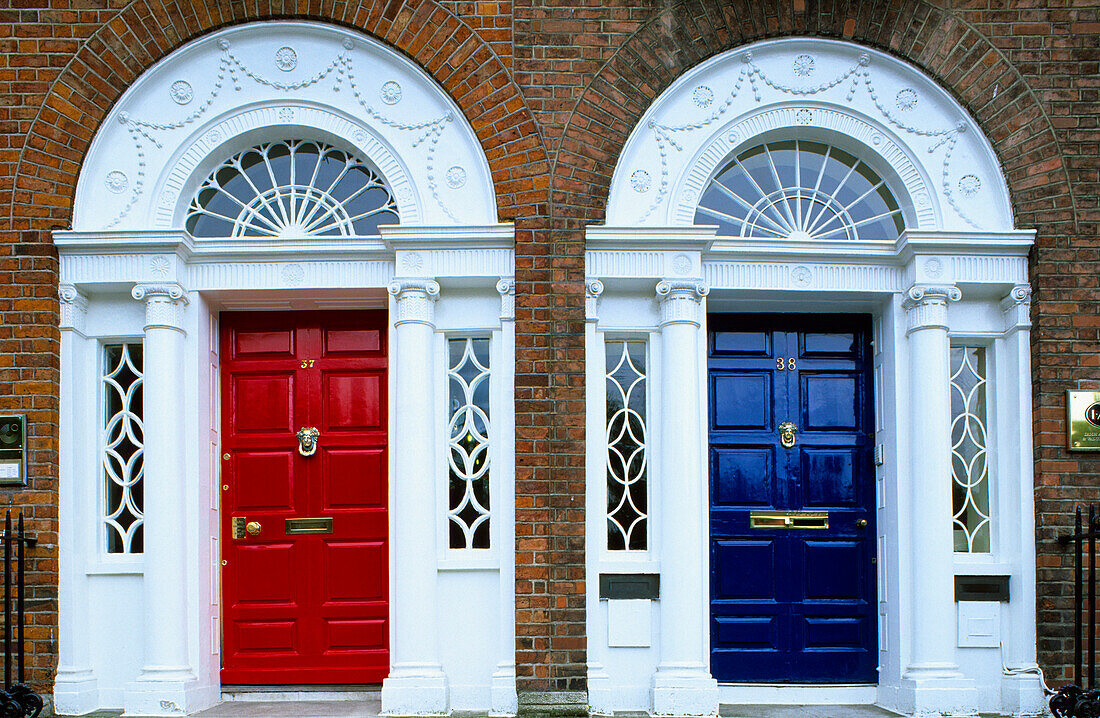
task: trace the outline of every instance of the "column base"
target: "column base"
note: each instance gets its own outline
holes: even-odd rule
[[[588,694],[584,691],[524,691],[518,694],[518,702],[519,710],[517,715],[521,718],[573,718],[588,716]]]
[[[599,716],[612,716],[614,712],[614,692],[611,686],[610,676],[601,663],[591,661],[588,665],[588,674],[587,678],[589,709],[590,715]]]
[[[389,676],[383,680],[381,695],[382,714],[388,716],[443,716],[449,712],[449,701],[447,679],[439,664],[395,665]]]
[[[1045,715],[1048,710],[1048,705],[1037,673],[1022,673],[1002,676],[1002,712],[1014,716],[1036,716]]]
[[[491,678],[491,706],[489,714],[490,718],[498,718],[506,716],[515,716],[518,711],[518,703],[514,663],[501,663]]]
[[[189,714],[210,707],[204,703],[198,681],[189,668],[153,667],[143,669],[142,674],[126,686],[123,700],[124,716],[176,716]]]
[[[719,698],[717,681],[711,677],[706,667],[700,664],[693,666],[676,666],[658,667],[653,680],[653,714],[673,716],[718,716]]]
[[[903,676],[898,693],[899,707],[903,712],[917,718],[936,718],[978,716],[978,695],[974,680],[963,677],[955,664],[939,664],[925,664],[910,667]]]
[[[82,715],[99,709],[98,682],[91,669],[70,669],[62,668],[58,670],[54,685],[53,694],[54,709],[56,713],[63,715]]]

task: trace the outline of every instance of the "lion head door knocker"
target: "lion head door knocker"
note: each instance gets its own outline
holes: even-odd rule
[[[797,426],[793,423],[788,421],[780,424],[778,428],[780,433],[780,437],[781,445],[785,448],[792,448],[795,444],[795,437],[797,430]]]
[[[307,457],[311,456],[315,453],[320,434],[319,430],[315,427],[302,427],[296,434],[299,443],[298,450],[303,457]]]

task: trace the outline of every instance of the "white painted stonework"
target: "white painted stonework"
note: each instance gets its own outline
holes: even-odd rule
[[[718,55],[680,77],[648,110],[630,137],[615,171],[605,226],[587,229],[587,484],[589,688],[593,713],[642,709],[664,715],[716,715],[720,703],[875,703],[913,715],[1040,714],[1045,709],[1035,664],[1035,585],[1027,256],[1035,233],[1014,226],[1007,187],[992,149],[974,121],[933,81],[900,60],[854,44],[814,39],[765,41]],[[715,684],[710,676],[707,439],[708,422],[706,332],[708,312],[853,312],[873,315],[875,443],[883,459],[876,469],[879,680],[869,685]],[[717,237],[716,227],[692,224],[702,190],[733,154],[767,141],[810,140],[841,148],[869,164],[884,180],[903,211],[905,229],[897,240]],[[649,544],[645,551],[608,551],[606,543],[604,340],[628,337],[649,342],[648,390]],[[991,361],[989,411],[992,551],[981,554],[953,553],[947,349],[952,340],[985,346]],[[999,640],[995,647],[960,647],[953,576],[964,574],[1010,575],[1011,602],[996,606]],[[652,645],[641,648],[618,630],[609,634],[609,601],[599,599],[600,573],[661,573],[660,598],[652,603]]]
[[[62,349],[60,661],[54,695],[58,711],[67,715],[120,707],[133,716],[190,714],[218,702],[220,685],[219,311],[389,309],[389,335],[390,677],[383,685],[383,711],[405,715],[470,710],[515,714],[512,445],[513,303],[513,228],[496,223],[495,196],[483,150],[456,105],[422,70],[378,42],[344,29],[307,23],[274,22],[228,28],[187,44],[141,76],[104,120],[81,170],[72,230],[53,234],[61,262]],[[263,142],[288,139],[324,141],[371,163],[392,191],[401,223],[364,237],[195,238],[184,229],[185,212],[200,183],[228,156]],[[491,365],[492,548],[459,552],[446,544],[447,490],[446,341],[449,336],[489,338]],[[102,359],[104,343],[145,343],[145,554],[107,554],[101,510],[104,505]]]

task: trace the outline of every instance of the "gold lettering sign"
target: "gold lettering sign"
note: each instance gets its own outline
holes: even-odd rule
[[[1077,451],[1100,451],[1100,392],[1086,391],[1067,391],[1067,449]]]

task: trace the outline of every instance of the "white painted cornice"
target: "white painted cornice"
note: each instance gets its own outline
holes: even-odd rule
[[[622,251],[637,250],[652,251],[656,250],[681,251],[708,251],[714,243],[718,227],[709,225],[654,227],[622,227],[601,225],[586,227],[586,247],[590,249],[602,249]]]
[[[53,232],[53,242],[60,256],[75,255],[106,254],[136,254],[174,252],[186,257],[193,253],[196,241],[184,230],[164,231],[143,231],[87,232],[62,230]]]
[[[906,230],[897,241],[897,254],[904,262],[919,254],[971,255],[1017,257],[1026,257],[1034,243],[1036,230],[1013,230],[1001,232],[975,232]]]
[[[513,249],[515,242],[515,227],[510,222],[492,225],[466,226],[418,226],[392,225],[380,227],[381,238],[387,248],[392,251],[405,250],[444,250]]]

